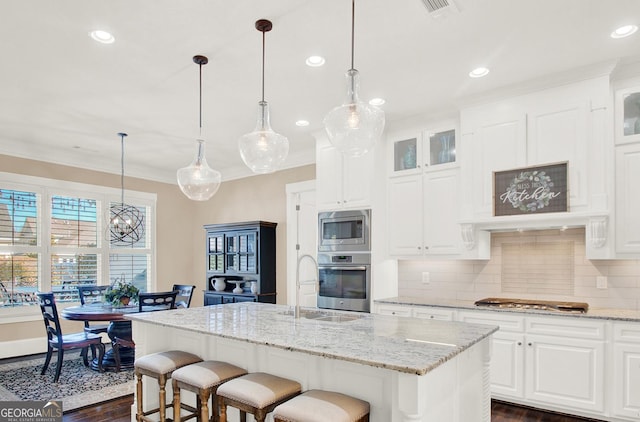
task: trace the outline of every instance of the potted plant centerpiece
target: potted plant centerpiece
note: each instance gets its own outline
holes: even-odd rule
[[[127,283],[127,282],[123,280],[117,282],[108,289],[105,294],[105,299],[115,306],[127,306],[131,300],[136,301],[138,300],[139,289],[131,283]]]

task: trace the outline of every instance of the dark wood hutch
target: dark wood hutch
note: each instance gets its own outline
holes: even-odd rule
[[[272,303],[276,303],[276,223],[260,221],[215,224],[205,225],[206,235],[206,288],[204,292],[204,305],[211,305],[249,301]],[[223,291],[214,289],[215,278],[224,278],[226,286]],[[255,282],[254,292],[250,289]],[[242,288],[242,292],[238,292],[238,288]]]

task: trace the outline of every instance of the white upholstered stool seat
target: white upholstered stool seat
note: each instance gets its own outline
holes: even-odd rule
[[[227,422],[226,411],[227,406],[231,406],[240,410],[240,418],[242,422],[246,421],[246,413],[253,414],[256,421],[263,422],[267,414],[271,412],[276,406],[289,399],[298,395],[301,390],[301,385],[295,381],[265,373],[250,373],[222,384],[217,391],[221,403],[220,422]]]
[[[336,422],[365,422],[369,421],[370,406],[368,402],[345,395],[340,393],[320,390],[310,390],[277,406],[273,412],[274,422],[323,422],[327,421]]]
[[[204,361],[184,366],[174,371],[172,375],[174,422],[183,422],[194,417],[198,418],[199,421],[205,422],[209,420],[208,400],[212,396],[212,407],[213,413],[211,421],[216,422],[219,420],[219,406],[218,402],[217,389],[222,383],[247,373],[247,371],[241,368],[225,362],[215,361]],[[181,388],[196,393],[196,409],[181,402]],[[192,413],[180,417],[180,409],[186,409]]]
[[[136,393],[137,407],[136,420],[139,422],[153,422],[154,420],[146,417],[151,414],[158,413],[160,422],[166,422],[166,408],[173,405],[166,405],[166,382],[175,370],[187,365],[202,361],[200,357],[190,353],[181,351],[174,350],[172,351],[160,352],[144,356],[136,360],[134,364],[136,377],[137,381],[136,386]],[[145,411],[143,408],[143,389],[142,380],[144,375],[157,379],[159,387],[159,407],[154,409]]]

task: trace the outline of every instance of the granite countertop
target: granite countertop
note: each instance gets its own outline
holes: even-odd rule
[[[299,352],[348,361],[422,376],[497,331],[498,327],[485,325],[415,319],[365,313],[359,313],[303,308],[303,316],[296,320],[293,315],[293,308],[289,306],[248,302],[126,315],[129,320],[176,328]],[[310,319],[304,316],[326,316],[339,322]]]
[[[591,308],[585,313],[564,312],[560,311],[510,308],[484,307],[474,305],[474,301],[445,299],[420,298],[404,296],[375,300],[376,303],[422,306],[429,306],[446,308],[467,309],[498,312],[503,312],[524,314],[547,315],[578,318],[588,318],[614,320],[625,321],[640,322],[640,310],[605,308]]]

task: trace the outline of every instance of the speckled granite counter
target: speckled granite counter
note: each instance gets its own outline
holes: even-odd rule
[[[480,307],[474,305],[474,301],[468,301],[448,299],[417,298],[400,296],[376,300],[375,302],[381,304],[389,304],[438,307],[445,308],[468,309],[497,312],[558,316],[562,317],[583,318],[588,318],[640,322],[640,310],[634,310],[607,308],[590,308],[587,313],[577,313],[548,310],[505,308]]]
[[[356,314],[360,318],[338,322],[324,321],[302,317],[296,320],[292,314],[292,308],[286,306],[248,302],[186,309],[164,312],[157,312],[128,315],[128,319],[259,344],[310,354],[408,373],[423,375],[495,332],[497,327],[465,323],[423,320],[371,314]],[[324,313],[348,319],[355,313],[320,310]]]

